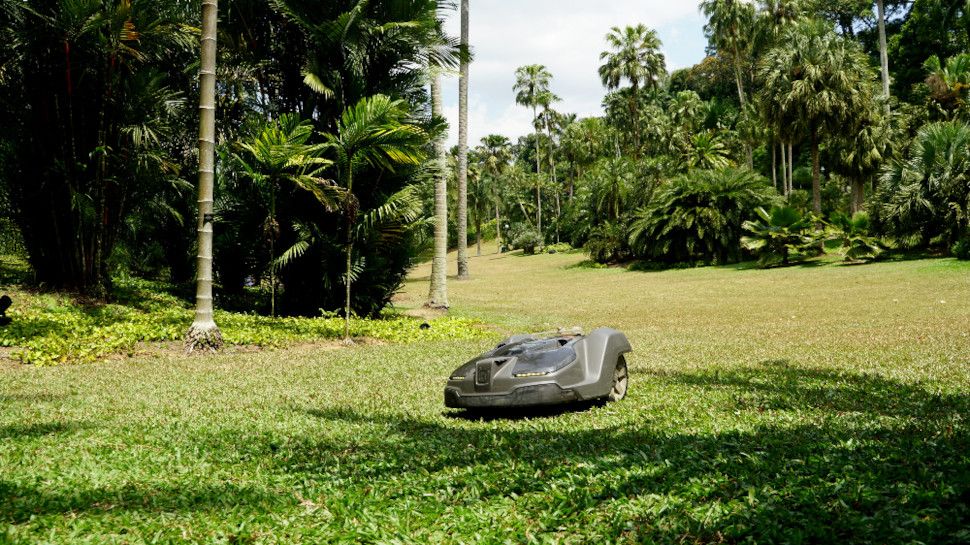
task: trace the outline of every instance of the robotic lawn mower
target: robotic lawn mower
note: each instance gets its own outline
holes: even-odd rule
[[[550,337],[539,335],[516,335],[505,340],[493,349],[467,362],[452,373],[444,392],[446,407],[472,409],[544,406],[591,400],[617,401],[625,397],[628,386],[628,370],[624,354],[632,351],[631,345],[624,334],[614,329],[599,328],[586,335],[576,331],[564,334],[560,332]]]

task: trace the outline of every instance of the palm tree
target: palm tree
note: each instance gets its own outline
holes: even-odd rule
[[[813,164],[813,208],[816,214],[821,214],[820,171],[819,147],[822,139],[831,134],[855,130],[873,100],[874,75],[871,70],[867,58],[857,43],[838,35],[825,22],[807,21],[787,31],[780,45],[767,53],[759,65],[759,80],[763,83],[759,96],[763,108],[775,112],[775,118],[788,120],[810,140]]]
[[[355,224],[359,214],[359,202],[353,192],[355,171],[362,166],[369,166],[393,172],[395,165],[417,165],[424,159],[423,146],[428,142],[428,135],[422,128],[408,122],[409,111],[405,102],[401,100],[393,100],[383,94],[362,99],[354,106],[346,108],[338,121],[335,133],[325,135],[328,147],[334,151],[341,181],[345,190],[345,245],[346,265],[345,274],[344,341],[350,343],[349,323],[351,311],[351,287],[353,271],[353,247]]]
[[[461,61],[459,87],[459,133],[458,214],[458,279],[467,279],[469,276],[467,250],[467,233],[468,221],[467,214],[468,138],[468,97],[469,75],[469,57],[465,54]],[[467,52],[469,44],[469,0],[461,0],[460,28],[462,48]]]
[[[502,245],[501,210],[500,212],[502,186],[499,182],[501,177],[505,173],[512,158],[511,145],[507,137],[492,134],[482,138],[482,143],[479,152],[484,172],[490,179],[487,187],[493,200],[496,224],[497,244]]]
[[[729,55],[734,70],[739,100],[742,107],[746,104],[746,96],[742,73],[742,67],[747,61],[747,51],[750,46],[755,12],[753,4],[747,0],[704,0],[700,5],[700,9],[708,19],[705,30],[712,44],[720,53]]]
[[[599,69],[599,74],[604,85],[611,90],[619,88],[624,80],[629,81],[631,89],[629,106],[634,134],[634,154],[638,159],[640,152],[640,89],[656,89],[666,74],[665,57],[660,51],[662,44],[656,32],[642,24],[628,26],[623,29],[614,26],[606,37],[609,50],[601,53],[600,58],[603,63]]]
[[[443,135],[435,139],[434,145],[436,169],[435,176],[435,201],[434,254],[429,294],[428,307],[433,308],[445,309],[449,307],[447,287],[448,218],[446,162],[446,153]],[[439,71],[434,69],[431,85],[432,103],[432,117],[441,118],[443,114],[441,75]]]
[[[561,217],[560,188],[559,186],[557,172],[555,156],[555,141],[553,137],[553,127],[556,119],[560,114],[551,108],[552,103],[560,101],[560,97],[551,92],[547,92],[542,94],[539,98],[539,103],[542,108],[542,112],[539,120],[545,127],[548,140],[548,153],[547,157],[552,178],[552,186],[554,189],[554,194],[556,210],[556,243],[559,243],[559,224]]]
[[[538,231],[542,237],[541,198],[541,173],[540,126],[538,120],[538,109],[543,99],[550,91],[550,86],[552,75],[544,65],[535,64],[520,67],[515,71],[516,82],[512,88],[516,93],[516,100],[517,104],[532,108],[533,114],[533,125],[535,129],[535,144],[537,180],[536,187],[536,199],[537,207],[536,214]]]
[[[280,232],[276,211],[276,197],[281,185],[287,183],[310,193],[328,210],[334,209],[342,198],[329,181],[318,176],[331,162],[320,157],[325,146],[307,144],[313,133],[313,126],[309,121],[301,120],[298,115],[284,114],[279,119],[264,126],[251,140],[242,142],[240,146],[244,153],[234,155],[245,175],[261,189],[268,192],[269,208],[267,217],[264,223],[264,231],[270,246],[271,315],[276,316],[276,265],[275,244]]]
[[[212,291],[213,193],[215,162],[215,118],[216,44],[218,9],[217,0],[202,0],[202,20],[200,90],[199,167],[199,208],[197,228],[198,238],[197,279],[195,318],[186,335],[185,344],[188,352],[199,349],[218,350],[222,344],[221,332],[213,319]]]

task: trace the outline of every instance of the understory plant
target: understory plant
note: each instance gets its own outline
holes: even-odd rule
[[[666,263],[726,263],[740,260],[743,225],[746,220],[753,219],[752,210],[758,207],[769,206],[779,199],[777,192],[763,177],[747,169],[726,168],[721,170],[698,171],[676,178],[659,190],[652,203],[636,212],[629,233],[629,243],[636,257]]]
[[[795,209],[788,206],[777,206],[768,211],[761,207],[755,209],[758,219],[744,222],[744,228],[749,234],[741,238],[742,246],[757,255],[759,267],[767,267],[779,265],[786,266],[817,254],[820,238],[813,225],[814,217],[810,215],[804,216]]]
[[[878,238],[870,235],[870,228],[871,224],[868,214],[860,211],[851,216],[844,214],[834,214],[829,224],[829,239],[839,242],[846,261],[859,262],[874,260],[881,254],[883,250]]]

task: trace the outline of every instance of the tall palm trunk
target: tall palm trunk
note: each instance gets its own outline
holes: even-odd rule
[[[355,206],[352,187],[353,183],[353,176],[352,165],[348,163],[347,170],[347,180],[346,184],[347,194],[346,208],[345,212],[346,220],[345,226],[346,230],[345,247],[345,294],[344,317],[344,342],[351,345],[353,342],[350,336],[351,296],[352,274],[353,227],[355,216],[357,212],[357,207]]]
[[[787,157],[785,143],[782,141],[779,145],[780,149],[782,178],[782,195],[787,197],[789,193],[788,181],[787,168]]]
[[[788,193],[789,195],[794,191],[793,182],[794,159],[793,150],[793,144],[789,141],[787,145],[788,155],[787,178],[788,176]]]
[[[468,136],[468,104],[469,64],[467,54],[461,61],[460,70],[459,93],[459,130],[458,217],[458,279],[465,279],[469,277],[467,249],[468,228],[467,207]],[[469,42],[469,0],[461,0],[461,43],[467,52]]]
[[[195,318],[186,335],[185,344],[188,352],[199,349],[216,350],[222,346],[221,333],[213,318],[212,290],[213,198],[214,181],[216,48],[217,16],[218,11],[217,0],[202,0],[202,22],[200,90],[199,167],[199,194],[198,198],[199,214],[197,225],[198,241],[197,272],[197,285]]]
[[[771,141],[770,146],[772,150],[772,165],[771,169],[772,173],[772,179],[773,187],[778,188],[777,169],[777,147],[773,144],[775,143]]]
[[[888,58],[888,53],[885,22],[884,0],[877,0],[879,42],[883,91],[883,95],[887,99],[885,104],[886,112],[889,113],[890,107],[888,100],[890,96],[890,80]]]
[[[434,258],[432,264],[432,270],[428,306],[434,308],[445,308],[449,307],[447,285],[448,218],[446,160],[445,144],[443,139],[439,137],[434,144],[437,166],[435,186],[435,197]],[[436,71],[431,84],[432,92],[432,115],[439,118],[442,114],[442,98],[441,75]]]
[[[817,131],[813,129],[811,137],[813,170],[812,192],[813,204],[813,211],[817,214],[821,215],[820,170],[820,165],[819,142]]]
[[[501,219],[498,199],[496,199],[494,204],[495,204],[496,231],[497,235],[497,243],[500,249],[503,244],[501,224]]]
[[[560,242],[559,224],[561,219],[561,213],[560,190],[558,182],[557,171],[554,155],[554,144],[551,129],[551,125],[549,121],[549,113],[546,109],[546,123],[547,135],[549,139],[549,157],[551,174],[553,183],[556,211],[556,244]]]
[[[535,105],[533,105],[533,124],[536,130],[535,134],[536,140],[535,145],[537,174],[536,183],[536,197],[537,207],[536,211],[537,219],[537,227],[540,238],[544,241],[542,233],[541,196],[541,164],[540,141],[540,132],[538,123],[537,110]]]

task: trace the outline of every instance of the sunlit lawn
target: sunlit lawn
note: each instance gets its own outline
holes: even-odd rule
[[[611,542],[966,543],[970,535],[970,264],[940,259],[846,267],[835,262],[766,271],[736,267],[645,273],[584,268],[579,253],[526,257],[491,254],[472,260],[473,280],[449,284],[454,313],[497,325],[500,330],[609,325],[625,331],[633,342],[631,395],[616,405],[522,419],[467,420],[443,409],[441,391],[448,372],[493,341],[441,341],[423,345],[368,345],[350,349],[291,349],[194,358],[166,355],[90,365],[42,368],[4,364],[0,372],[0,541],[39,543],[223,542],[228,543],[606,543]],[[397,304],[417,307],[427,293],[428,266],[420,266]]]

